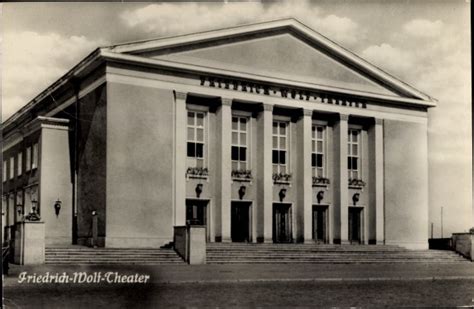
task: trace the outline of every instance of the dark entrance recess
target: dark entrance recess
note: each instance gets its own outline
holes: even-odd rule
[[[277,243],[283,243],[292,242],[292,227],[291,208],[291,204],[279,203],[273,203],[273,241]]]
[[[362,241],[362,208],[356,207],[349,207],[349,241],[352,244],[360,244]]]
[[[250,212],[251,210],[251,202],[246,202],[236,201],[231,203],[231,236],[232,242],[250,242],[251,238],[250,227],[251,229],[251,224],[250,220],[251,216]]]
[[[192,225],[207,225],[207,207],[208,201],[206,200],[201,200],[187,199],[186,202],[186,223]]]
[[[313,206],[313,240],[317,243],[327,243],[328,239],[328,206]]]

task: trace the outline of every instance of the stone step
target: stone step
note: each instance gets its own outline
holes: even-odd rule
[[[338,258],[336,257],[351,258],[384,258],[388,259],[393,258],[393,259],[406,258],[416,258],[420,259],[424,258],[441,259],[445,258],[449,259],[458,258],[462,259],[462,257],[458,255],[440,255],[436,256],[426,255],[395,255],[371,254],[367,255],[363,254],[293,254],[289,253],[283,254],[254,254],[253,252],[249,252],[245,254],[234,254],[230,253],[224,254],[207,254],[208,257],[225,257],[229,258],[233,257],[240,258],[250,257],[263,258],[267,257],[272,258],[286,257],[303,258],[308,257],[310,258],[315,257]]]
[[[299,264],[297,263],[304,264],[360,264],[381,263],[379,264],[388,263],[407,263],[407,261],[401,260],[340,260],[336,260],[332,259],[330,260],[283,260],[279,261],[269,260],[240,260],[236,261],[232,260],[207,260],[207,264]],[[434,260],[430,261],[422,260],[418,260],[416,261],[411,261],[410,263],[434,264],[438,263],[443,264],[454,264],[465,263],[465,261],[443,261],[445,260],[438,261]]]
[[[259,255],[207,255],[207,258],[232,259],[248,259],[253,258],[258,259],[262,259],[266,258],[271,259],[284,259],[282,258],[303,259],[307,258],[314,259],[335,259],[339,258],[352,259],[393,259],[402,260],[423,259],[427,260],[431,259],[450,260],[463,260],[463,258],[454,256],[444,257],[436,257],[402,256],[389,257],[385,256],[348,256],[326,255],[303,255],[305,256],[297,255],[275,255],[271,256]]]
[[[86,255],[102,256],[100,255],[115,256],[139,256],[143,255],[152,256],[173,256],[177,254],[173,252],[160,252],[138,253],[120,253],[98,252],[68,252],[62,251],[60,252],[45,252],[46,256],[67,255],[88,256]]]
[[[209,254],[258,254],[262,255],[269,254],[291,254],[302,255],[306,254],[337,255],[378,255],[395,256],[399,255],[422,256],[451,256],[458,255],[455,253],[448,253],[424,252],[416,252],[412,253],[408,252],[389,252],[391,253],[383,252],[344,252],[330,251],[326,252],[310,251],[217,251],[207,250],[206,252]]]
[[[281,252],[287,252],[306,253],[304,252],[320,253],[324,254],[329,253],[337,253],[360,254],[429,254],[433,254],[446,255],[455,254],[455,251],[436,251],[432,250],[414,251],[358,251],[328,250],[322,251],[324,250],[275,250],[255,249],[251,250],[227,249],[229,250],[221,249],[215,249],[207,248],[206,252],[260,252],[264,253]]]
[[[109,264],[148,264],[152,265],[167,264],[184,264],[184,261],[179,257],[175,251],[171,249],[149,248],[93,248],[76,246],[64,248],[56,247],[51,247],[45,248],[45,263],[48,264]]]
[[[327,249],[332,249],[337,250],[341,249],[350,250],[372,250],[376,251],[383,250],[409,251],[408,249],[394,246],[392,247],[386,246],[364,245],[317,245],[295,244],[234,244],[224,243],[220,244],[214,243],[208,243],[207,246],[209,248],[261,248],[282,249],[286,248],[293,249],[299,249],[306,250],[310,248],[322,250]]]
[[[230,243],[207,243],[207,262],[211,264],[266,264],[313,263],[335,264],[366,263],[462,263],[467,261],[453,251],[435,250],[410,250],[397,246],[375,245],[337,245],[325,244],[321,245],[317,244],[272,244],[268,243],[262,244]]]
[[[182,261],[153,261],[131,260],[127,260],[129,261],[123,260],[113,260],[95,261],[81,260],[79,261],[46,261],[45,264],[66,264],[70,265],[85,264],[120,264],[127,265],[131,264],[135,265],[146,264],[155,264],[153,265],[169,264],[180,265],[185,263]]]

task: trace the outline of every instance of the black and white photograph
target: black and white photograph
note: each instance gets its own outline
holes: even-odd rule
[[[300,1],[90,2],[9,2],[0,4],[2,196],[2,308],[317,307],[369,308],[388,307],[451,307],[474,308],[474,229],[472,145],[471,2],[463,0],[338,0]]]

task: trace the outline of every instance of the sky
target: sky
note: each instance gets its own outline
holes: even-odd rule
[[[440,233],[441,207],[444,208],[444,233],[462,230],[473,225],[472,204],[471,104],[470,5],[468,1],[427,1],[423,0],[371,1],[337,1],[249,2],[206,3],[200,2],[164,3],[3,3],[1,16],[2,120],[4,121],[97,47],[131,41],[177,35],[287,17],[293,17],[379,67],[438,100],[438,106],[429,112],[430,216],[435,228],[435,236]]]

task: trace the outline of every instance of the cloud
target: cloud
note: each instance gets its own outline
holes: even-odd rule
[[[417,37],[431,38],[439,36],[442,32],[444,24],[441,20],[432,21],[424,19],[415,19],[410,21],[403,26],[403,30],[408,34],[412,36]]]
[[[95,41],[82,36],[71,36],[67,37],[54,33],[41,34],[33,31],[25,31],[23,32],[7,32],[4,37],[3,46],[2,111],[2,119],[4,120],[39,93],[64,74],[85,56],[99,46],[107,43],[102,40]]]
[[[370,46],[361,52],[361,56],[365,59],[381,68],[401,77],[408,75],[410,70],[414,67],[415,61],[415,55],[406,50],[400,48],[394,47],[387,43],[381,43],[383,44]]]
[[[393,35],[386,37],[386,41],[378,44],[369,46],[361,51],[361,56],[378,67],[394,75],[438,100],[437,107],[429,110],[430,162],[440,164],[466,163],[471,158],[470,149],[470,123],[471,119],[470,108],[471,67],[470,58],[470,47],[465,39],[466,35],[453,28],[446,26],[440,21],[413,19],[400,26],[400,31],[395,30]],[[428,40],[423,38],[433,38]]]
[[[365,35],[366,33],[360,29],[359,25],[350,19],[346,17],[339,17],[335,15],[329,15],[322,18],[317,18],[313,20],[312,25],[317,31],[327,35],[331,39],[348,45],[352,45],[359,41],[361,36]]]
[[[359,28],[358,24],[349,18],[332,15],[323,16],[319,9],[308,1],[301,1],[298,6],[288,2],[266,5],[254,2],[246,3],[230,3],[224,4],[213,3],[204,5],[197,3],[187,3],[175,4],[167,3],[151,4],[141,8],[125,11],[121,16],[122,21],[131,28],[138,28],[155,36],[184,33],[191,33],[216,28],[216,24],[220,28],[242,24],[273,20],[290,17],[294,17],[319,32],[342,44],[350,45],[355,44],[363,33]]]

